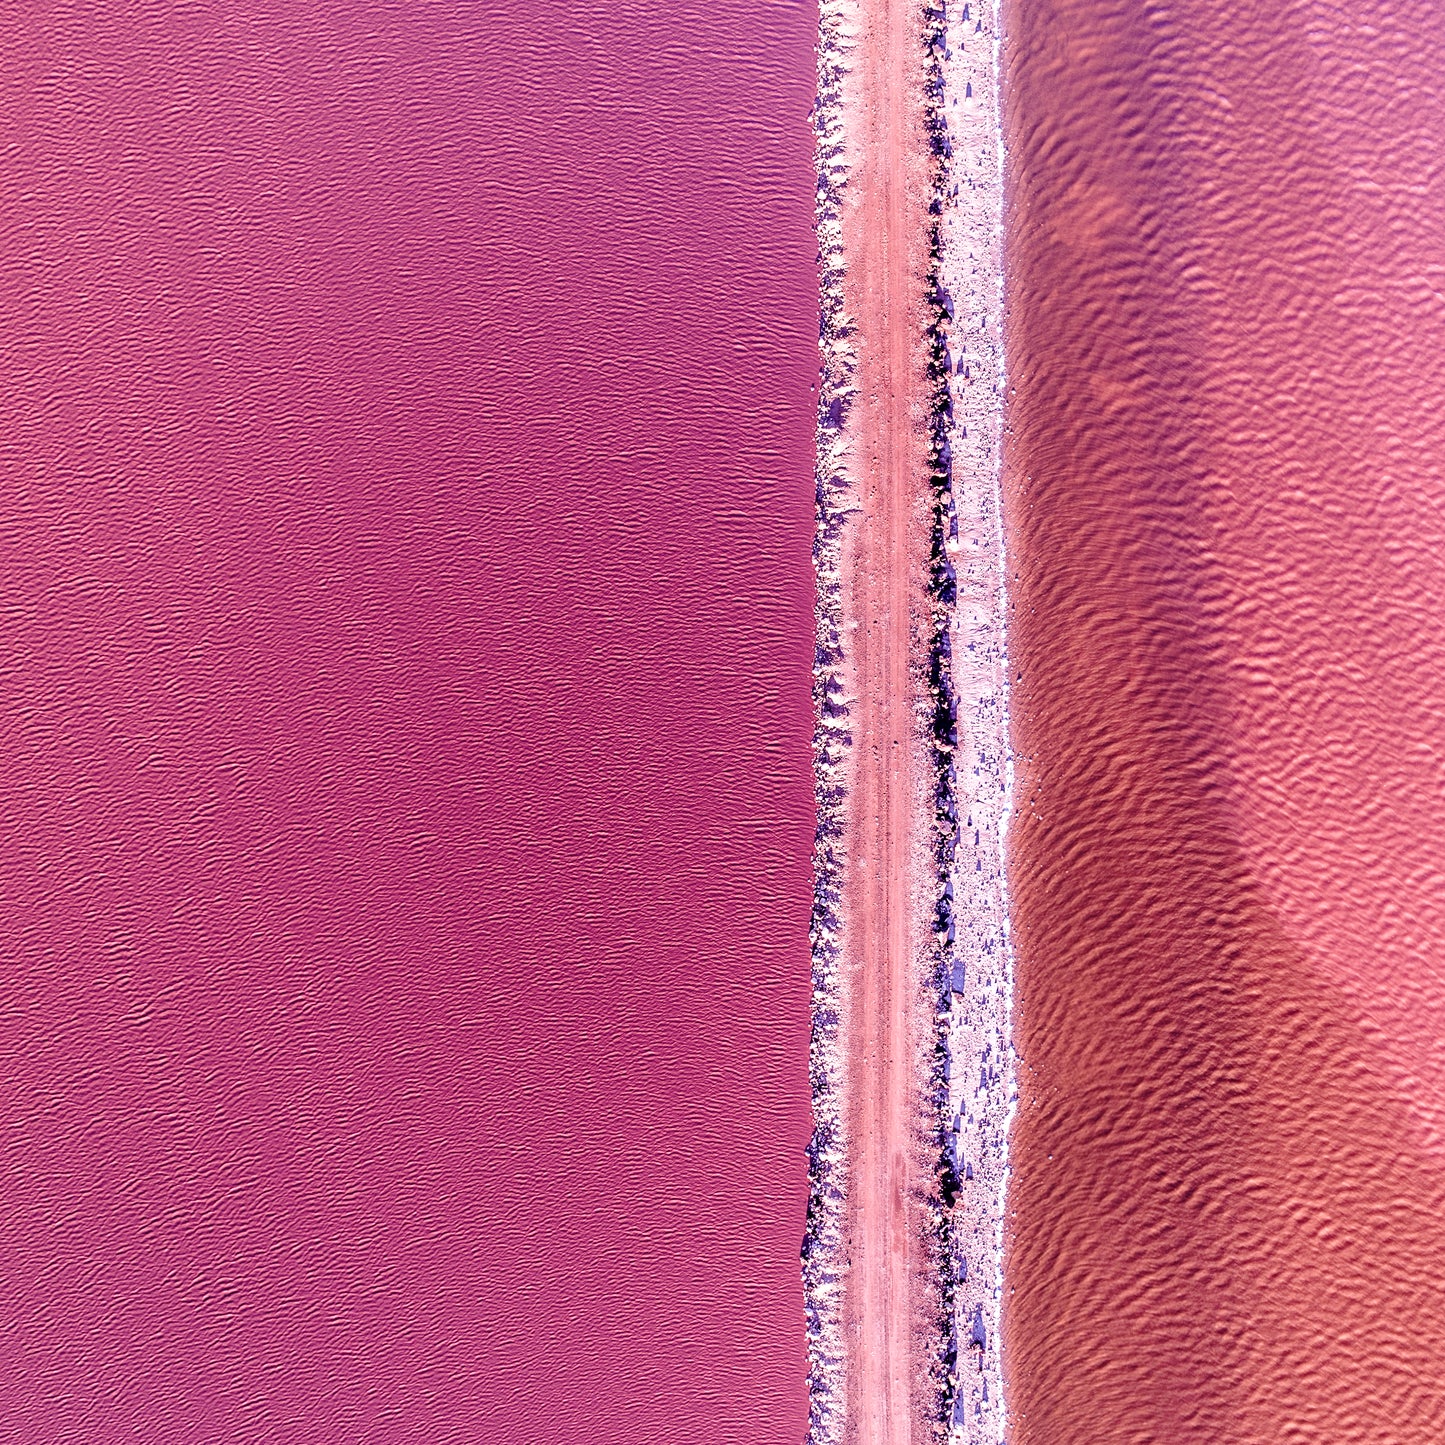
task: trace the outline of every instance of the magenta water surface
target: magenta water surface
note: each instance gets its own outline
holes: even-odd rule
[[[0,692],[4,972],[0,984],[0,1439],[63,1442],[781,1442],[801,1439],[806,1412],[799,1251],[806,1197],[812,480],[816,310],[812,193],[813,12],[759,0],[672,5],[202,4],[12,5],[0,52],[6,155],[0,269]]]

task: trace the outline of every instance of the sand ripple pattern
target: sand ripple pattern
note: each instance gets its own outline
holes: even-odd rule
[[[1017,1445],[1063,1442],[1436,1442],[1445,1437],[1445,697],[1445,409],[1444,37],[1437,7],[1419,3],[1247,7],[1057,0],[1008,12],[1010,434],[1006,446],[1020,778],[1012,857],[1022,1057],[1005,1345]]]

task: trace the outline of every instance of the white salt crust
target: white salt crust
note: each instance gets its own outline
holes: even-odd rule
[[[842,675],[842,604],[840,560],[848,487],[844,462],[844,422],[853,393],[856,362],[852,326],[844,313],[841,211],[847,172],[842,107],[844,79],[857,32],[855,5],[848,0],[821,0],[818,55],[818,92],[814,110],[818,180],[816,215],[820,271],[820,376],[816,463],[816,528],[814,551],[817,591],[814,679],[814,767],[818,820],[815,848],[815,897],[810,929],[813,997],[810,1072],[815,1130],[809,1148],[810,1197],[803,1254],[809,1383],[809,1445],[841,1445],[845,1423],[846,1358],[842,1326],[843,1230],[846,1176],[846,1147],[841,1106],[843,1061],[840,1047],[839,906],[844,867],[844,765],[849,739]]]
[[[950,1230],[957,1279],[954,1296],[957,1363],[950,1433],[952,1445],[1001,1445],[1006,1435],[1005,1380],[999,1351],[1009,1134],[1018,1096],[1011,1019],[1014,987],[1004,849],[1012,801],[1013,769],[1008,720],[1007,579],[1001,491],[1001,451],[1005,378],[1002,326],[1002,145],[999,103],[1000,21],[996,0],[952,1],[944,18],[941,104],[948,142],[943,172],[939,280],[952,305],[945,333],[953,417],[949,430],[952,484],[945,545],[956,576],[957,597],[950,628],[948,684],[958,726],[950,780],[958,833],[952,861],[952,973],[947,1032],[948,1075],[945,1134],[959,1181]]]

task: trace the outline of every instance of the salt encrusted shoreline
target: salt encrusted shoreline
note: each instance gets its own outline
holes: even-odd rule
[[[930,740],[934,810],[931,827],[933,933],[927,956],[933,1004],[933,1054],[926,1096],[934,1111],[930,1124],[937,1160],[935,1185],[927,1200],[932,1236],[927,1240],[935,1310],[935,1337],[925,1361],[937,1436],[948,1437],[957,1389],[957,1273],[953,1245],[953,1207],[958,1194],[958,1180],[947,1125],[951,1065],[949,1027],[954,942],[952,874],[959,833],[952,774],[952,755],[957,742],[957,719],[951,672],[952,617],[956,600],[956,577],[948,541],[953,520],[949,349],[950,301],[940,273],[942,216],[949,179],[949,138],[945,122],[943,59],[946,48],[946,14],[943,4],[924,3],[921,36],[926,58],[924,104],[930,159],[927,219],[929,259],[927,309],[928,340],[930,521],[928,667],[924,697],[929,715],[922,720]]]
[[[1002,335],[1002,153],[998,88],[1000,31],[997,0],[955,1],[940,21],[936,44],[939,84],[933,123],[942,145],[936,260],[944,386],[939,418],[945,445],[945,551],[952,604],[941,672],[953,729],[946,793],[954,845],[946,875],[951,971],[945,1002],[948,1081],[943,1093],[946,1170],[953,1198],[948,1229],[956,1275],[952,1285],[954,1373],[949,1409],[953,1445],[999,1445],[1005,1438],[1004,1380],[999,1342],[1009,1130],[1017,1098],[1011,1020],[1013,985],[1004,851],[1013,784],[1008,712],[1006,561],[1000,483],[1005,374]]]
[[[839,911],[845,856],[843,769],[850,740],[847,707],[843,704],[841,550],[848,487],[844,465],[844,427],[853,393],[856,357],[843,299],[842,205],[846,171],[842,100],[849,53],[854,43],[853,6],[845,0],[821,0],[818,55],[818,92],[814,110],[818,175],[816,214],[820,272],[820,375],[816,462],[816,531],[813,551],[818,590],[814,671],[814,768],[818,819],[814,853],[815,891],[811,925],[813,1003],[810,1072],[815,1130],[808,1149],[810,1196],[802,1255],[809,1369],[809,1445],[834,1445],[842,1439],[846,1390],[842,1313],[842,1267],[846,1153],[841,1102]]]
[[[920,8],[920,43],[929,48],[928,127],[933,153],[934,204],[930,207],[933,424],[931,446],[935,517],[930,583],[935,625],[928,677],[937,787],[933,842],[938,887],[933,956],[937,979],[936,1054],[932,1085],[940,1163],[933,1205],[940,1339],[930,1369],[937,1392],[939,1429],[958,1445],[1001,1445],[1005,1429],[999,1335],[1008,1128],[1016,1099],[1010,1021],[1012,990],[1003,852],[1013,775],[1008,735],[1004,547],[999,488],[1003,393],[998,18],[996,0],[960,5]],[[841,92],[857,30],[852,0],[822,0],[815,123],[817,138],[821,377],[817,437],[816,623],[814,764],[818,811],[812,941],[814,1007],[810,1060],[815,1130],[809,1149],[810,1199],[803,1250],[810,1388],[809,1445],[839,1445],[844,1436],[847,1362],[841,1325],[847,1157],[842,1108],[843,1059],[840,1047],[839,906],[845,858],[844,767],[851,738],[842,689],[840,541],[849,502],[843,439],[855,374],[854,328],[844,308],[841,212],[847,179]]]

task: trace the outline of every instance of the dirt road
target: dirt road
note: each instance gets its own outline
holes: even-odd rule
[[[923,103],[924,57],[918,8],[901,0],[864,0],[845,111],[851,170],[843,223],[847,309],[856,324],[858,394],[850,415],[850,470],[856,504],[842,556],[852,744],[844,905],[844,1078],[849,1148],[848,1269],[845,1309],[848,1348],[847,1437],[858,1445],[902,1445],[924,1438],[921,1336],[930,1324],[922,1245],[922,1194],[930,1175],[922,1092],[931,1013],[921,966],[931,900],[927,848],[930,789],[922,707],[929,505],[925,326],[927,158]]]

